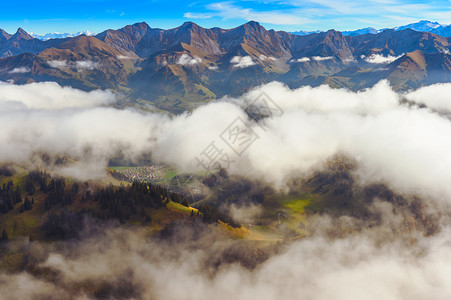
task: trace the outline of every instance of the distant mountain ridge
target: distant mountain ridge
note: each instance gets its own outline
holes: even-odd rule
[[[398,31],[407,29],[411,29],[416,31],[420,31],[429,32],[439,35],[447,37],[451,37],[451,25],[444,25],[437,22],[425,20],[422,20],[417,22],[405,25],[392,28],[393,30]],[[62,38],[75,37],[81,35],[93,36],[97,35],[89,30],[72,33],[64,33],[54,32],[42,34],[29,33],[32,37],[45,41],[45,40]],[[349,31],[340,31],[346,36],[354,36],[366,34],[376,34],[391,28],[376,29],[372,27],[365,28]],[[320,30],[312,31],[305,31],[301,30],[299,31],[289,32],[289,33],[302,36],[311,34],[316,33],[325,32]],[[9,34],[3,31],[0,32],[0,36],[4,33]]]
[[[443,25],[437,22],[430,21],[426,20],[422,20],[417,22],[397,27],[391,28],[392,29],[396,31],[402,31],[400,30],[410,29],[421,32],[428,32],[432,33],[446,37],[451,37],[451,25]],[[390,28],[377,29],[370,27],[360,29],[351,31],[342,31],[343,35],[348,36],[355,36],[367,34],[377,34],[381,32]],[[305,35],[313,33],[322,32],[320,31],[309,31],[311,32],[303,31],[298,31],[294,32],[289,32],[296,35]]]
[[[90,31],[79,31],[81,32],[71,33],[61,33],[57,32],[42,34],[43,35],[38,34],[30,33],[30,35],[37,39],[45,41],[45,40],[54,39],[59,39],[63,38],[74,37],[82,35],[91,36],[95,35],[96,34]]]
[[[378,30],[372,27],[366,27],[368,28],[364,28],[352,31],[342,31],[343,35],[348,36],[355,36],[367,34],[377,34],[383,31],[384,30]]]
[[[186,22],[178,27],[166,30],[151,27],[144,22],[128,25],[117,30],[110,29],[93,36],[80,35],[76,37],[42,40],[35,38],[20,28],[12,35],[0,30],[0,80],[23,84],[35,81],[55,81],[63,85],[85,90],[100,89],[112,89],[138,102],[147,101],[160,108],[179,113],[225,95],[237,96],[256,86],[276,80],[294,88],[305,85],[314,86],[324,84],[358,90],[371,86],[385,78],[398,90],[406,90],[433,83],[451,81],[451,39],[433,33],[416,31],[411,29],[389,29],[375,34],[349,35],[333,30],[299,36],[282,31],[268,30],[257,22],[251,21],[235,28],[204,28],[192,22]]]

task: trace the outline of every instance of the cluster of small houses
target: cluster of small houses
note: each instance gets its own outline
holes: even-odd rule
[[[137,181],[144,182],[156,180],[160,179],[166,171],[164,166],[160,165],[151,165],[153,166],[148,166],[134,167],[118,172],[123,176],[124,180],[131,182]]]

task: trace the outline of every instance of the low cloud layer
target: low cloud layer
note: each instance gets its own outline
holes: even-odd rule
[[[108,159],[119,155],[133,160],[150,153],[155,161],[171,164],[180,170],[195,171],[203,170],[197,159],[213,143],[232,159],[228,167],[229,173],[263,181],[283,188],[291,178],[315,172],[338,153],[354,160],[356,164],[354,175],[360,184],[384,183],[398,193],[422,197],[423,205],[439,224],[438,233],[427,237],[416,226],[415,221],[401,214],[395,214],[393,204],[374,202],[370,209],[381,212],[378,226],[361,227],[359,221],[349,217],[334,218],[323,216],[309,219],[307,237],[286,244],[273,255],[253,268],[247,268],[237,263],[217,263],[223,256],[223,249],[241,244],[216,238],[217,232],[204,233],[199,240],[181,226],[178,242],[168,244],[147,239],[145,231],[116,228],[58,247],[35,244],[33,252],[42,253],[38,266],[59,275],[53,280],[34,277],[27,273],[0,275],[0,294],[8,298],[69,298],[90,299],[85,293],[70,294],[73,286],[80,286],[92,282],[109,282],[112,291],[117,284],[128,298],[173,299],[422,299],[429,298],[448,299],[451,295],[449,272],[451,265],[450,187],[451,169],[451,122],[446,113],[450,110],[446,100],[451,90],[451,84],[441,84],[423,88],[406,94],[397,94],[384,80],[370,89],[358,92],[324,86],[292,89],[276,81],[254,89],[239,98],[226,98],[202,106],[192,112],[177,116],[106,107],[117,100],[112,93],[103,91],[86,93],[51,83],[37,83],[19,86],[0,83],[1,162],[33,163],[34,153],[68,155],[78,162],[59,171],[84,179],[102,175]],[[261,213],[260,206],[230,206],[232,214],[244,222],[250,222]],[[244,125],[246,139],[230,139]],[[253,142],[245,148],[238,148],[234,141],[249,141]],[[264,118],[256,123],[255,111],[250,107],[261,107],[258,111]],[[260,253],[253,248],[239,253]]]
[[[331,60],[334,58],[331,56],[315,56],[311,57],[302,57],[297,59],[293,59],[289,61],[292,63],[299,62],[299,63],[303,63],[313,61],[324,61]]]
[[[14,69],[8,72],[8,73],[13,74],[20,74],[27,73],[31,72],[31,69],[27,67],[17,67],[19,68],[14,68]]]
[[[242,164],[253,166],[245,168],[238,163],[232,166],[232,170],[240,173],[244,169],[252,170],[247,176],[259,174],[273,182],[292,176],[297,172],[307,172],[336,153],[344,153],[358,160],[360,179],[370,181],[382,181],[404,192],[423,191],[428,190],[427,194],[434,193],[438,196],[445,192],[451,199],[451,189],[447,189],[447,178],[451,178],[447,170],[451,170],[451,165],[447,166],[447,159],[443,159],[451,149],[451,141],[446,132],[451,132],[451,121],[428,110],[401,104],[401,96],[391,90],[387,82],[381,82],[373,88],[356,93],[345,90],[338,90],[323,86],[316,88],[306,87],[295,90],[291,90],[278,83],[272,83],[251,92],[244,97],[250,102],[263,91],[281,108],[284,113],[267,121],[266,131],[260,130],[258,126],[252,126],[260,136],[243,156]],[[421,95],[418,99],[440,98],[440,90],[432,87]]]
[[[75,68],[80,72],[86,70],[94,70],[98,68],[99,68],[100,64],[96,62],[90,60],[76,61],[75,64],[64,60],[50,60],[52,61],[47,61],[47,63],[51,68],[60,69],[71,67],[71,68]],[[118,59],[128,59],[127,57],[123,56],[122,57],[118,57]]]
[[[47,61],[47,63],[50,67],[58,69],[67,67],[67,63],[66,61],[56,60],[50,60],[52,61]]]
[[[298,62],[302,63],[311,61],[309,57],[301,57],[303,58],[295,59],[290,60],[290,62]]]
[[[442,198],[444,192],[451,200],[451,190],[446,183],[451,176],[451,166],[445,158],[451,150],[451,124],[449,120],[429,110],[402,104],[402,96],[393,91],[387,82],[382,82],[372,88],[358,93],[342,89],[333,89],[326,86],[315,88],[307,87],[291,90],[279,83],[271,83],[250,92],[241,98],[218,102],[201,107],[189,115],[180,116],[165,125],[167,134],[159,137],[158,147],[153,151],[154,157],[187,170],[203,169],[197,165],[196,157],[202,158],[202,152],[213,142],[222,150],[227,151],[232,161],[229,167],[230,173],[243,175],[256,179],[262,179],[279,186],[294,176],[310,172],[338,153],[348,155],[359,162],[358,172],[362,181],[386,183],[397,190],[407,193],[417,192]],[[253,121],[245,121],[243,126],[252,130],[258,137],[239,157],[221,135],[237,118],[248,120],[242,108],[259,97],[263,91],[284,113],[265,120],[264,126]],[[437,98],[437,90],[432,88],[419,97],[419,99]],[[169,152],[163,149],[176,149]],[[208,130],[203,124],[209,124]]]
[[[269,57],[262,54],[260,56],[259,54],[259,59],[263,61],[275,61],[278,60],[274,57],[269,56]]]
[[[429,196],[451,198],[451,189],[447,183],[451,175],[451,160],[446,159],[451,151],[451,124],[448,119],[428,109],[403,104],[402,100],[405,96],[395,93],[385,81],[370,89],[357,92],[323,86],[317,88],[305,87],[293,90],[280,83],[274,82],[255,89],[238,99],[225,99],[202,106],[191,113],[171,118],[163,114],[145,113],[129,109],[123,110],[101,106],[115,102],[114,94],[96,91],[88,93],[61,87],[53,83],[44,83],[19,86],[2,83],[0,100],[4,103],[0,119],[3,128],[0,135],[5,144],[0,151],[0,161],[25,162],[37,152],[72,156],[80,165],[87,165],[100,171],[87,174],[101,174],[106,162],[112,157],[119,155],[132,160],[150,154],[154,160],[174,165],[182,171],[201,171],[204,167],[198,162],[204,158],[202,152],[212,144],[229,155],[220,162],[232,174],[243,175],[253,179],[263,180],[280,188],[293,176],[307,174],[316,169],[336,154],[345,154],[358,161],[359,167],[356,171],[363,182],[384,182],[397,190],[407,193],[420,192]],[[263,93],[282,111],[258,123],[249,119],[244,109]],[[418,103],[434,106],[431,99],[446,99],[450,85],[436,85],[406,95]],[[253,142],[245,149],[235,149],[227,135],[232,125],[247,128]]]
[[[129,60],[134,58],[132,57],[131,57],[123,55],[118,55],[117,58],[121,60]]]
[[[202,62],[202,59],[198,57],[191,57],[190,55],[186,54],[182,54],[179,58],[177,62],[178,64],[191,66],[194,65],[198,64]]]
[[[201,235],[196,237],[188,226],[179,226],[170,242],[146,238],[146,231],[142,229],[131,230],[120,228],[107,229],[79,241],[72,241],[56,247],[36,244],[29,246],[30,252],[39,258],[36,267],[59,274],[52,280],[34,277],[26,273],[10,275],[0,275],[0,293],[7,298],[32,299],[38,297],[50,299],[70,298],[75,299],[92,299],[80,289],[76,293],[73,287],[107,286],[102,295],[107,295],[109,299],[264,299],[420,299],[431,298],[446,299],[451,297],[449,270],[451,266],[451,243],[449,227],[437,235],[427,238],[421,235],[412,243],[407,232],[402,233],[402,222],[390,213],[389,206],[383,216],[384,225],[373,228],[365,229],[358,234],[349,234],[342,237],[331,235],[332,231],[346,231],[358,224],[350,217],[335,220],[325,216],[311,222],[315,229],[311,235],[283,246],[273,255],[253,268],[246,268],[242,264],[224,259],[226,253],[233,253],[236,248],[241,253],[262,251],[248,242],[228,241],[220,238],[221,234],[215,229],[203,231],[200,223],[196,226]]]
[[[20,87],[10,83],[0,82],[0,112],[6,113],[18,110],[36,109],[43,110],[61,110],[67,108],[72,108],[95,107],[112,104],[117,101],[116,97],[112,92],[106,91],[98,91],[86,92],[68,87],[60,87],[57,83],[53,82],[33,83],[21,86]]]
[[[80,71],[85,70],[93,70],[98,68],[99,67],[99,63],[98,62],[94,62],[90,60],[85,60],[83,61],[77,61],[75,65],[78,70]]]
[[[311,59],[315,61],[319,61],[330,60],[334,58],[331,56],[324,56],[326,57],[320,56],[313,56]]]
[[[230,62],[234,68],[246,68],[257,64],[253,61],[251,56],[236,56],[232,58]]]
[[[451,102],[449,96],[451,89],[451,83],[442,83],[433,85],[419,88],[418,90],[405,94],[405,98],[416,103],[425,105],[428,107],[442,112],[451,113]]]
[[[393,56],[389,55],[385,56],[380,54],[372,54],[372,55],[367,57],[363,55],[362,56],[361,58],[365,60],[366,62],[374,64],[388,64],[393,62],[403,56],[404,54],[399,55],[401,56]]]

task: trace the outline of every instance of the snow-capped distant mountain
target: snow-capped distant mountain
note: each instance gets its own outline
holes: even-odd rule
[[[437,22],[430,21],[426,20],[421,20],[421,21],[393,28],[393,30],[398,31],[407,29],[411,29],[416,31],[429,32],[442,36],[447,37],[451,37],[451,25],[444,25]],[[346,36],[357,36],[367,34],[377,34],[389,28],[380,29],[376,29],[372,27],[367,27],[369,28],[365,28],[352,31],[343,31],[342,34]],[[311,32],[303,31],[299,31],[295,32],[289,32],[296,35],[307,35],[313,33],[322,32],[320,31],[309,31]]]
[[[451,37],[451,25],[444,25],[437,22],[430,21],[426,20],[421,20],[421,21],[401,26],[393,28],[395,31],[399,31],[407,29],[423,32],[430,32],[442,36],[447,37]],[[343,35],[354,36],[365,34],[367,33],[376,34],[383,31],[388,28],[378,30],[371,28],[366,28],[353,31],[343,31]],[[371,32],[367,30],[370,29],[375,30]]]
[[[71,33],[60,33],[56,32],[52,33],[47,33],[43,35],[35,34],[31,33],[31,35],[35,38],[42,40],[56,39],[60,38],[75,37],[81,35],[85,35],[90,36],[95,35],[95,33],[88,31],[79,31],[81,32]]]
[[[343,31],[342,34],[346,36],[355,36],[367,34],[376,34],[382,31],[383,30],[378,30],[372,27],[368,27],[366,28],[360,29],[353,31]]]
[[[431,32],[434,30],[438,29],[444,26],[439,23],[426,20],[421,20],[421,21],[398,27],[392,28],[396,31],[407,29],[411,29],[416,31],[420,31]]]
[[[302,36],[307,35],[314,33],[319,33],[324,31],[316,30],[318,31],[305,31],[289,32],[290,33],[296,35]]]

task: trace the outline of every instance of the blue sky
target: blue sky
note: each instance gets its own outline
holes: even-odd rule
[[[166,28],[176,27],[187,21],[192,21],[204,27],[214,27],[231,28],[252,20],[258,21],[267,28],[290,31],[305,30],[326,30],[332,28],[339,30],[351,30],[366,27],[382,28],[399,26],[425,19],[451,24],[451,0],[418,1],[414,0],[403,1],[397,0],[338,0],[281,0],[241,1],[174,1],[152,0],[135,1],[99,0],[83,0],[33,1],[23,0],[19,3],[11,1],[2,1],[0,15],[0,28],[13,34],[19,26],[27,31],[41,34],[49,32],[72,32],[89,30],[97,33],[109,28],[116,29],[135,22],[146,21],[151,27]]]

